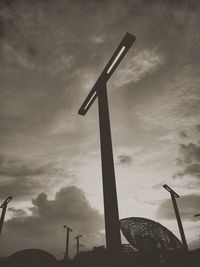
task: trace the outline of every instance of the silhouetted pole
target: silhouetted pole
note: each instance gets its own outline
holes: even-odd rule
[[[79,235],[76,237],[75,238],[77,241],[77,257],[79,254],[79,241],[80,237],[81,237],[83,236]]]
[[[200,214],[195,214],[194,217],[199,217],[200,215]]]
[[[104,206],[105,225],[106,239],[106,246],[109,252],[116,255],[120,254],[121,248],[121,241],[120,232],[119,217],[116,186],[113,155],[111,134],[108,103],[107,94],[106,84],[110,77],[130,48],[135,40],[134,36],[128,33],[127,33],[121,42],[106,66],[88,95],[85,100],[78,112],[81,115],[85,115],[94,101],[98,96],[99,118],[100,137],[101,149],[102,171],[103,184]]]
[[[0,236],[2,231],[2,230],[5,216],[8,203],[11,201],[12,197],[13,196],[9,196],[3,203],[0,207],[1,209],[2,207],[2,211],[0,221]]]
[[[184,230],[182,224],[180,215],[177,204],[176,199],[177,198],[181,197],[167,185],[166,184],[162,186],[168,191],[169,192],[170,192],[171,197],[175,213],[179,229],[183,245],[183,246],[186,252],[187,250],[188,252],[188,247],[187,242],[185,236]]]
[[[71,229],[65,225],[62,227],[66,229],[66,246],[65,259],[68,259],[69,257],[69,233],[72,232],[72,229]]]

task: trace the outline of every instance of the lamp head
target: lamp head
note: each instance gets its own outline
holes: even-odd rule
[[[63,225],[63,229],[64,228],[72,232],[73,230],[67,226],[65,225]]]
[[[169,192],[171,193],[169,194],[172,194],[175,198],[179,198],[180,196],[172,189],[166,184],[164,184],[163,187],[164,188]]]
[[[13,197],[11,196],[7,197],[7,198],[0,207],[1,208],[5,208],[3,207],[7,206],[7,204],[11,201]]]

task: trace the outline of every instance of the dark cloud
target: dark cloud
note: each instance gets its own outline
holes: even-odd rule
[[[196,129],[199,133],[200,131],[200,124],[196,125]]]
[[[179,156],[177,159],[178,167],[182,169],[174,175],[175,179],[178,175],[179,176],[189,175],[193,177],[200,178],[200,145],[198,144],[191,143],[187,144],[180,144],[179,147]]]
[[[186,131],[181,131],[179,134],[180,137],[183,138],[187,138],[188,136]]]
[[[193,217],[195,214],[199,212],[200,202],[200,195],[192,194],[188,195],[184,195],[177,199],[177,202],[182,220],[192,221],[196,221],[196,218]],[[171,199],[170,198],[161,202],[157,212],[157,217],[160,219],[164,219],[171,220],[175,219],[175,215]]]
[[[128,155],[118,155],[118,160],[120,164],[130,164],[132,161],[132,157]]]
[[[188,164],[189,163],[196,162],[194,161],[200,162],[200,145],[192,143],[188,143],[190,144],[180,144],[179,149],[180,157],[179,162],[184,164],[184,163]]]
[[[195,177],[200,178],[200,164],[195,163],[190,165],[189,165],[184,169],[182,173],[179,173],[179,175],[187,175],[187,174]]]
[[[14,216],[4,224],[3,235],[2,235],[4,246],[2,253],[7,254],[20,249],[38,247],[48,250],[54,253],[60,253],[64,250],[65,238],[64,230],[62,226],[64,223],[73,229],[72,235],[81,234],[83,235],[82,242],[87,248],[91,247],[101,241],[102,242],[101,235],[97,232],[103,228],[103,218],[98,211],[91,207],[82,190],[75,187],[67,187],[65,188],[61,188],[59,192],[57,192],[54,200],[48,200],[47,194],[43,193],[40,194],[32,201],[34,206],[29,209],[32,214],[28,216],[22,209],[10,209]],[[72,245],[73,248],[73,239],[71,239]]]
[[[0,199],[2,200],[9,195],[14,196],[14,198],[29,198],[34,195],[38,192],[42,190],[42,188],[48,188],[48,186],[54,186],[52,185],[60,180],[59,176],[63,176],[63,171],[61,167],[59,168],[51,164],[46,163],[43,159],[42,163],[38,160],[29,160],[29,161],[17,159],[9,159],[1,155],[0,158]],[[55,176],[54,181],[49,177],[52,177]]]

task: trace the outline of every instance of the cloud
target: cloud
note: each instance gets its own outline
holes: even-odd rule
[[[120,164],[130,164],[132,161],[132,157],[128,155],[118,155],[118,160]]]
[[[4,224],[3,235],[2,235],[4,246],[2,253],[3,255],[25,248],[30,248],[35,247],[48,250],[55,254],[56,253],[60,253],[64,250],[65,238],[64,230],[61,225],[65,224],[74,230],[72,235],[80,234],[81,233],[83,237],[81,242],[88,248],[98,244],[98,242],[102,242],[101,234],[99,232],[103,227],[103,218],[101,214],[90,205],[83,191],[76,187],[73,186],[62,188],[56,193],[54,200],[48,200],[47,194],[41,192],[32,202],[34,207],[30,207],[31,215],[27,215],[22,209],[10,209],[14,216]],[[73,243],[72,238],[70,241]]]
[[[190,165],[189,165],[186,167],[185,168],[183,171],[184,172],[180,172],[177,174],[181,176],[186,175],[190,175],[195,177],[200,178],[200,164],[195,163]]]
[[[180,137],[183,138],[187,138],[188,136],[186,131],[181,131],[179,134]]]
[[[194,221],[197,219],[193,217],[195,214],[199,212],[200,202],[200,195],[192,194],[188,194],[190,195],[184,195],[177,199],[177,202],[182,220],[189,221]],[[157,218],[162,219],[173,220],[175,219],[175,215],[171,199],[170,198],[161,202],[161,203],[157,211]]]
[[[190,144],[180,144],[179,149],[180,156],[179,163],[182,164],[186,163],[186,164],[194,162],[200,162],[200,145],[192,143],[188,143]]]
[[[1,155],[0,158],[0,201],[9,195],[12,195],[15,199],[29,198],[45,188],[50,188],[56,185],[56,182],[59,186],[60,179],[61,181],[64,174],[66,177],[66,173],[58,163],[52,162],[50,163],[47,159],[39,160],[33,160],[35,159],[28,160],[24,159],[19,159],[7,157]],[[69,177],[69,172],[67,176]]]
[[[121,78],[117,78],[116,82],[115,82],[117,86],[121,86],[132,82],[137,82],[146,76],[146,75],[151,74],[158,69],[161,65],[165,63],[164,56],[160,54],[156,51],[156,48],[151,49],[153,50],[145,49],[137,52],[135,56],[129,59],[125,66],[121,68],[116,76]]]
[[[175,179],[177,176],[181,176],[182,177],[186,175],[192,176],[193,177],[200,178],[200,145],[198,144],[193,143],[189,143],[187,144],[180,144],[179,147],[179,156],[177,159],[177,164],[180,169],[181,167],[181,170],[177,171],[178,172],[174,175]]]

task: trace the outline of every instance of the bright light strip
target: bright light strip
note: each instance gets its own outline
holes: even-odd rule
[[[114,60],[107,72],[107,74],[109,74],[115,64],[125,49],[125,46],[123,46]]]
[[[97,92],[95,91],[91,97],[87,104],[84,108],[85,111],[95,96]]]

